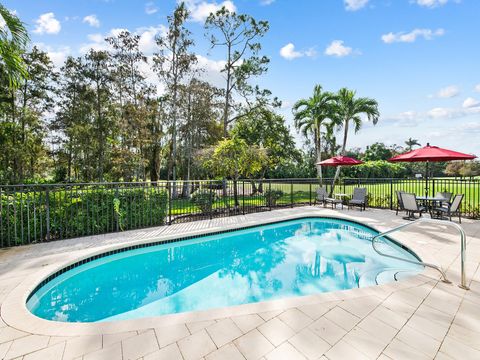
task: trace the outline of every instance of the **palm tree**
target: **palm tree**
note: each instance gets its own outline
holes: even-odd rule
[[[349,128],[351,123],[353,122],[355,134],[359,131],[362,125],[362,115],[367,117],[368,120],[373,122],[374,126],[378,121],[379,115],[378,104],[376,100],[364,97],[359,98],[355,98],[356,92],[343,87],[338,92],[336,97],[335,116],[339,128],[343,128],[344,132],[343,141],[341,149],[341,155],[345,155]],[[341,166],[337,166],[335,175],[332,186],[331,191],[333,193],[334,186],[340,172]]]
[[[322,92],[322,85],[315,85],[313,95],[307,99],[302,99],[296,102],[293,107],[295,126],[305,137],[309,137],[309,135],[313,133],[317,162],[322,160],[321,151],[322,153],[321,138],[322,140],[321,128],[325,121],[331,118],[335,97],[331,92]],[[322,171],[321,166],[317,166],[317,172],[321,184],[322,182]]]
[[[407,146],[407,151],[411,151],[413,148],[413,146],[421,146],[421,145],[418,141],[418,140],[411,138],[409,138],[405,143]]]
[[[22,53],[29,41],[29,37],[24,24],[17,16],[13,14],[6,8],[0,4],[0,18],[3,19],[4,26],[0,26],[0,65],[4,66],[5,70],[10,86],[15,88],[19,86],[20,82],[28,75],[24,61],[22,57]]]

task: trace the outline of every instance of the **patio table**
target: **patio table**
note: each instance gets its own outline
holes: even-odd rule
[[[334,197],[339,199],[340,201],[341,199],[343,204],[345,202],[345,198],[349,197],[349,195],[344,193],[336,193],[335,192]]]
[[[444,202],[448,203],[448,199],[443,197],[438,197],[432,196],[434,197],[428,196],[416,196],[416,200],[422,201],[425,207],[430,214],[431,217],[433,218],[432,210],[436,203],[440,204]]]

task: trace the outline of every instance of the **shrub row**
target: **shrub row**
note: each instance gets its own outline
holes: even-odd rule
[[[88,188],[72,187],[67,190],[63,189],[56,189],[48,192],[28,190],[8,194],[4,192],[0,195],[0,246],[8,246],[97,234],[164,224],[167,212],[168,196],[165,190],[153,187],[121,189],[108,188]]]

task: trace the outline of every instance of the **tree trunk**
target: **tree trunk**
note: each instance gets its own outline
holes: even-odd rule
[[[322,157],[321,138],[321,130],[320,125],[318,129],[317,142],[317,147],[316,145],[317,151],[317,163],[321,162],[322,161]],[[323,180],[322,167],[321,165],[317,165],[317,174],[319,178],[320,184],[321,187],[323,184]]]
[[[226,138],[228,134],[228,121],[229,109],[230,103],[229,105],[230,97],[230,90],[231,92],[230,85],[232,80],[231,77],[232,77],[231,70],[231,44],[228,44],[228,49],[227,68],[226,81],[227,81],[226,85],[225,100],[223,118],[223,134],[224,138]]]
[[[348,137],[349,119],[345,119],[344,128],[344,135],[342,147],[341,151],[341,155],[345,155],[347,139]],[[341,170],[341,166],[337,166],[334,178],[332,184],[330,194],[331,197],[333,195],[334,189],[336,182],[337,181]]]

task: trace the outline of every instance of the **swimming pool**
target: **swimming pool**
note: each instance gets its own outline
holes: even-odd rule
[[[424,269],[420,266],[380,256],[371,247],[371,237],[378,233],[365,226],[344,220],[328,218],[304,218],[216,234],[201,236],[192,239],[128,250],[82,262],[71,269],[53,275],[32,293],[27,302],[28,309],[35,315],[44,319],[67,322],[93,322],[131,319],[215,308],[263,301],[381,284],[417,274]],[[391,241],[381,245],[383,252],[409,259],[417,259],[414,254]]]

